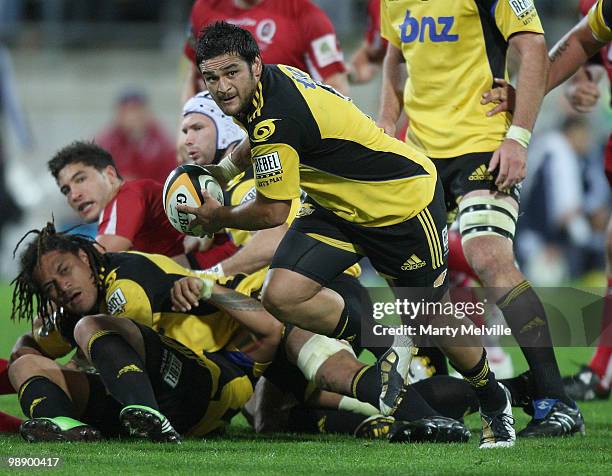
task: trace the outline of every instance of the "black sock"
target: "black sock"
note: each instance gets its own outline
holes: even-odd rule
[[[102,380],[111,395],[123,405],[143,405],[158,410],[158,406],[150,380],[143,362],[137,353],[120,334],[112,331],[100,331],[92,336],[88,343],[88,351],[94,366],[98,371]]]
[[[382,384],[381,385],[380,371],[377,365],[365,367],[354,376],[352,384],[352,392],[354,397],[361,401],[372,404],[375,408],[379,408],[379,400]],[[400,420],[411,421],[429,416],[438,415],[436,411],[432,409],[419,393],[411,385],[406,388],[404,396],[393,416]]]
[[[512,406],[521,407],[529,404],[533,398],[533,392],[534,394],[532,378],[525,378],[523,374],[519,376],[507,379],[501,379],[498,381],[508,388],[511,394]]]
[[[327,336],[336,339],[345,340],[352,344],[356,340],[360,340],[361,330],[360,316],[352,311],[351,307],[345,299],[345,306],[341,314],[337,325],[333,332]]]
[[[457,420],[467,415],[479,411],[479,402],[475,392],[469,383],[464,380],[451,377],[447,375],[434,376],[417,382],[412,385],[417,392],[426,400],[428,404],[442,415]]]
[[[486,358],[486,352],[483,348],[483,352],[480,360],[472,369],[465,371],[456,368],[471,386],[475,392],[478,398],[480,404],[480,408],[486,413],[495,412],[501,410],[506,403],[506,394],[496,381],[494,373],[490,370],[488,362]]]
[[[435,375],[449,375],[448,366],[446,357],[439,348],[435,347],[419,347],[417,356],[425,358],[429,360],[428,364],[434,367],[435,371]]]
[[[355,430],[367,417],[354,412],[338,410],[324,409],[315,409],[302,406],[292,408],[288,422],[289,427],[286,431],[301,433],[326,433],[353,434]]]
[[[76,411],[72,402],[62,388],[44,376],[34,376],[23,383],[18,393],[19,400],[23,413],[30,418],[45,417],[51,418],[62,416],[76,419]]]
[[[540,300],[532,288],[528,281],[523,281],[503,297],[497,303],[523,352],[534,378],[534,398],[557,398],[568,404],[573,403],[566,395],[554,352],[545,310]]]

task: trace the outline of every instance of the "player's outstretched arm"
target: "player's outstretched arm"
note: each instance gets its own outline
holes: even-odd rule
[[[389,42],[383,63],[383,72],[380,105],[377,124],[384,129],[388,135],[395,136],[397,122],[403,109],[403,89],[406,78],[403,65],[404,59],[401,51]]]

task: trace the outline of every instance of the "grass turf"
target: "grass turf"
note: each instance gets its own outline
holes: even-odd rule
[[[19,470],[8,467],[8,457],[58,457],[62,460],[56,468],[27,469],[28,473],[49,472],[53,474],[95,473],[152,474],[304,474],[405,474],[409,473],[448,474],[612,474],[612,402],[607,401],[581,404],[587,424],[587,436],[558,439],[519,440],[514,448],[480,451],[477,447],[480,424],[477,416],[473,415],[465,419],[473,434],[469,443],[460,445],[408,444],[391,445],[380,441],[367,441],[332,435],[300,435],[254,436],[241,417],[237,417],[224,438],[186,441],[180,446],[160,445],[138,441],[116,441],[92,444],[27,444],[18,436],[0,434],[0,474],[10,474]],[[7,357],[15,338],[28,327],[27,323],[14,324],[9,321],[10,294],[7,286],[0,285],[0,349],[0,356]],[[577,363],[587,362],[593,350],[582,348],[561,348],[556,351],[563,373],[575,372]],[[21,416],[16,396],[0,396],[0,410]],[[516,349],[511,349],[517,372],[525,369],[524,361]],[[518,430],[527,423],[528,417],[519,409],[515,409]]]

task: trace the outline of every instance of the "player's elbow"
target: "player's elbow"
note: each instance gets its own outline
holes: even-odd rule
[[[275,204],[269,204],[262,209],[260,216],[265,228],[272,228],[277,227],[285,223],[288,217],[290,209],[290,205],[288,205],[284,202],[273,203]]]
[[[540,56],[544,57],[548,55],[548,50],[545,38],[543,34],[530,32],[521,32],[510,37],[509,44],[516,53],[522,57],[528,55],[536,57]]]

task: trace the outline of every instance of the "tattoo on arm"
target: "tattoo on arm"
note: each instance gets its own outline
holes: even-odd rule
[[[211,301],[216,304],[229,310],[244,311],[263,311],[264,309],[261,303],[253,298],[234,291],[221,294],[213,293],[211,297]]]
[[[567,40],[562,43],[554,50],[553,54],[550,59],[551,63],[553,63],[560,58],[563,54],[569,47],[569,41]]]

